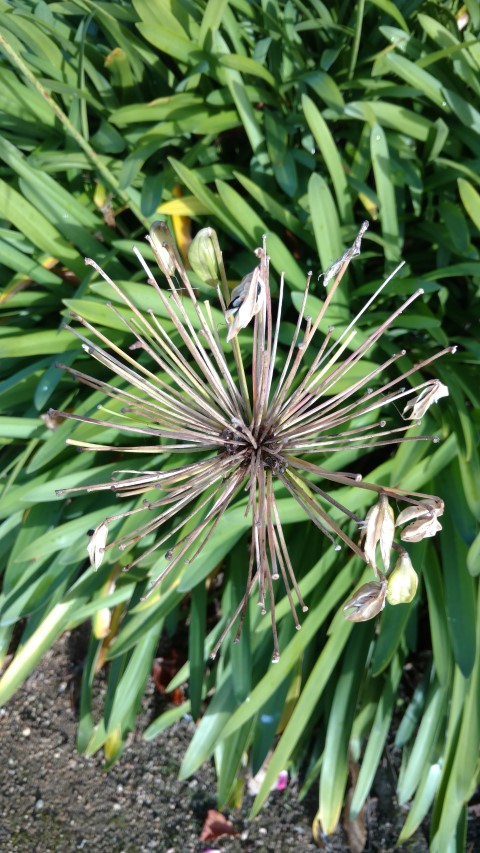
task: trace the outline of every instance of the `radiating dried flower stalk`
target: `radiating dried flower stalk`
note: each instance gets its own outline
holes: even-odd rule
[[[411,376],[455,348],[449,347],[422,361],[398,377],[385,381],[385,371],[406,353],[397,352],[360,379],[352,379],[344,390],[335,390],[394,322],[424,291],[418,290],[353,349],[357,322],[394,275],[388,277],[336,341],[330,329],[324,337],[318,330],[352,257],[359,253],[366,222],[351,248],[327,272],[327,282],[332,281],[316,318],[304,316],[310,281],[309,274],[297,324],[279,376],[275,371],[284,285],[281,278],[277,314],[273,317],[268,258],[265,245],[256,251],[258,263],[233,292],[231,301],[215,232],[206,228],[195,244],[192,262],[196,269],[206,268],[210,284],[215,282],[212,248],[216,257],[221,285],[216,291],[226,319],[226,328],[218,330],[208,303],[200,304],[163,223],[154,225],[152,244],[169,288],[163,291],[139,251],[135,250],[164,312],[182,343],[177,345],[152,310],[143,314],[95,262],[87,259],[131,312],[132,319],[121,317],[133,336],[135,353],[124,351],[81,316],[74,317],[92,335],[92,341],[73,329],[87,353],[124,381],[119,388],[66,366],[72,376],[121,404],[121,415],[110,420],[92,419],[66,412],[50,413],[152,439],[151,444],[116,448],[87,442],[69,441],[84,450],[120,450],[125,453],[188,453],[199,457],[171,470],[118,472],[113,482],[91,486],[87,491],[112,490],[121,497],[152,493],[143,506],[101,521],[90,542],[91,562],[97,567],[105,550],[115,546],[124,550],[151,532],[158,536],[154,544],[128,565],[127,569],[158,548],[166,548],[166,566],[150,587],[154,589],[179,561],[189,562],[199,555],[236,496],[247,491],[247,510],[252,520],[250,557],[245,565],[246,591],[213,654],[239,615],[238,640],[250,594],[256,588],[262,613],[270,600],[275,662],[279,656],[275,617],[274,582],[281,574],[297,629],[299,625],[294,597],[302,610],[306,610],[296,581],[277,504],[278,488],[292,496],[338,551],[342,544],[373,568],[378,580],[359,589],[348,604],[353,622],[372,618],[384,607],[391,548],[402,557],[406,550],[393,541],[395,524],[389,500],[407,503],[396,523],[409,523],[400,536],[410,542],[435,533],[443,506],[440,498],[364,482],[359,474],[330,470],[317,462],[319,456],[353,448],[369,450],[406,441],[437,440],[434,436],[406,437],[414,413],[419,416],[447,390],[431,380],[416,388],[404,385]],[[328,492],[328,483],[370,491],[378,500],[363,521]],[[387,430],[385,421],[370,414],[415,394],[408,423]],[[151,517],[134,531],[106,545],[107,527],[122,517],[146,511]],[[251,359],[243,359],[236,335],[251,322],[253,328]],[[351,538],[325,508],[328,503],[356,525],[359,532]],[[225,354],[226,339],[234,352],[235,372]],[[384,572],[376,566],[376,544],[380,545]],[[307,368],[305,356],[315,346],[313,360]],[[150,358],[138,358],[139,350]],[[192,323],[191,305],[197,318]]]

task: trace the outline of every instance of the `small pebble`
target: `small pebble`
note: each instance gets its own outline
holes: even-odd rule
[[[28,727],[27,727],[22,730],[22,736],[25,737],[29,737],[31,733],[31,729]]]

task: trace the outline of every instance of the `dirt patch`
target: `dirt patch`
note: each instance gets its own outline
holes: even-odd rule
[[[188,781],[178,781],[178,770],[195,728],[192,722],[185,719],[151,742],[143,741],[142,732],[159,711],[153,685],[146,693],[136,732],[132,734],[121,759],[110,771],[103,771],[101,754],[87,759],[75,751],[76,720],[74,638],[67,634],[52,648],[20,691],[0,713],[2,782],[0,788],[0,850],[4,853],[64,853],[81,850],[102,853],[200,853],[210,848],[229,853],[278,853],[319,851],[312,838],[311,827],[317,806],[315,785],[304,802],[297,802],[297,786],[294,781],[283,791],[272,794],[263,812],[254,821],[247,821],[252,800],[248,797],[240,811],[227,813],[239,835],[202,843],[199,838],[208,810],[216,808],[214,768],[210,763]],[[406,815],[395,806],[394,775],[388,761],[379,773],[367,813],[368,850],[385,853],[393,848]],[[414,853],[429,851],[425,833],[421,832],[404,848]],[[327,852],[349,850],[342,829],[326,845]]]

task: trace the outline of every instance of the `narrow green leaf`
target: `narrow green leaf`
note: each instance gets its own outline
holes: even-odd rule
[[[247,74],[261,78],[271,86],[275,88],[276,84],[274,76],[258,62],[251,58],[233,54],[226,54],[220,57],[221,64],[227,67],[238,71],[243,74]]]
[[[269,763],[267,771],[260,790],[252,807],[251,817],[255,816],[260,810],[268,796],[272,786],[280,771],[286,767],[295,747],[305,730],[306,724],[316,708],[319,698],[324,690],[351,633],[352,625],[345,620],[342,614],[342,621],[337,622],[335,630],[331,631],[330,636],[321,653],[307,681],[304,685],[294,710]],[[290,647],[295,644],[295,637],[291,642]],[[241,708],[237,714],[240,719]]]
[[[391,51],[382,58],[382,62],[385,62],[388,68],[430,100],[438,107],[443,109],[448,113],[441,83],[438,79],[405,57]],[[376,73],[375,66],[372,74]]]
[[[476,621],[475,604],[474,581],[467,569],[466,563],[468,550],[467,546],[461,539],[452,522],[450,515],[446,513],[442,518],[443,528],[441,539],[442,561],[443,565],[446,607],[451,643],[455,659],[465,677],[469,676],[473,668],[475,657],[475,627]]]
[[[253,722],[249,721],[235,733],[218,744],[214,754],[217,772],[218,784],[217,796],[219,809],[225,808],[234,791],[237,780],[241,778],[243,758],[247,747]]]
[[[254,242],[257,246],[261,245],[262,235],[268,232],[265,224],[243,197],[229,185],[222,181],[217,181],[220,196],[226,209],[230,210],[230,221],[237,221],[239,225],[245,222],[250,238],[250,243]],[[271,259],[270,263],[279,273],[284,272],[288,284],[297,288],[304,288],[306,276],[304,272],[295,260],[285,245],[272,230],[268,234],[267,248]]]
[[[199,36],[199,41],[202,46],[205,46],[205,42],[207,35],[219,29],[222,23],[228,4],[228,0],[208,0],[206,7],[202,15],[202,19]]]
[[[371,4],[374,5],[386,14],[394,19],[405,32],[409,32],[408,26],[396,3],[392,2],[392,0],[370,0]]]
[[[79,752],[83,753],[92,736],[94,728],[92,700],[93,686],[96,671],[96,667],[101,648],[102,641],[94,638],[92,634],[90,638],[87,655],[83,667],[80,699],[79,716],[76,745]]]
[[[193,719],[197,720],[200,715],[205,667],[204,652],[206,628],[206,593],[205,582],[201,581],[192,591],[192,595],[190,611],[189,638],[189,654],[190,670],[189,693]]]
[[[431,684],[425,707],[412,750],[404,772],[400,779],[397,791],[400,804],[404,804],[412,797],[420,782],[426,765],[431,758],[432,752],[435,748],[440,734],[442,722],[447,708],[448,698],[448,688],[442,687],[435,679]]]
[[[218,743],[219,735],[236,706],[233,690],[232,675],[225,672],[225,678],[217,687],[213,698],[208,707],[206,712],[199,725],[183,759],[179,775],[180,780],[187,778],[193,773],[209,758]]]
[[[439,562],[434,548],[430,547],[427,551],[427,557],[423,562],[422,574],[425,584],[428,602],[428,610],[434,662],[437,676],[441,685],[446,686],[450,685],[453,667],[453,658],[445,604],[445,595]]]
[[[444,806],[441,812],[438,828],[432,840],[432,850],[440,851],[447,849],[455,835],[463,818],[463,813],[467,803],[477,787],[480,768],[479,762],[480,738],[480,617],[477,621],[476,654],[475,665],[468,681],[466,698],[464,703],[458,739],[446,786],[444,798]],[[480,614],[480,600],[474,600]]]
[[[143,734],[144,739],[148,741],[152,740],[177,722],[178,722],[191,712],[191,706],[189,700],[179,705],[174,707],[166,711],[154,720],[148,727]]]
[[[384,687],[376,708],[375,716],[363,757],[350,808],[350,820],[354,820],[362,809],[368,796],[381,760],[391,721],[396,701],[397,691],[402,674],[402,663],[403,657],[397,656],[392,662],[390,669],[386,677]]]
[[[35,631],[24,644],[20,646],[8,667],[0,679],[0,704],[7,702],[32,671],[45,652],[61,634],[70,614],[79,604],[75,601],[56,603],[48,613]]]
[[[346,648],[330,709],[320,777],[319,808],[317,815],[324,832],[329,836],[334,832],[339,820],[348,779],[349,747],[352,726],[358,699],[358,693],[364,674],[367,657],[373,634],[373,626],[371,622],[356,626]]]
[[[380,204],[380,216],[386,259],[394,262],[399,260],[401,251],[401,241],[399,231],[395,193],[392,178],[393,167],[390,161],[389,150],[384,130],[376,123],[371,130],[371,156],[376,189]]]
[[[308,194],[311,219],[322,270],[326,271],[331,264],[341,256],[343,249],[340,231],[340,225],[336,207],[328,186],[325,180],[318,174],[311,174],[308,185]]]
[[[463,178],[459,178],[457,182],[460,198],[464,208],[470,218],[478,229],[480,229],[480,195],[470,182]]]
[[[304,95],[302,99],[302,106],[306,120],[311,130],[323,158],[335,191],[340,220],[345,224],[351,223],[353,219],[352,207],[349,188],[345,174],[345,169],[329,127],[322,115],[313,102],[308,96]]]
[[[467,556],[467,566],[469,571],[472,576],[478,576],[480,573],[480,533],[478,533],[474,541],[470,547]]]
[[[407,841],[420,825],[428,813],[430,809],[439,785],[441,770],[441,766],[438,761],[426,767],[412,802],[409,806],[407,817],[397,842],[397,846]]]
[[[54,255],[71,268],[79,272],[83,266],[77,252],[72,245],[63,239],[59,233],[41,213],[37,210],[14,189],[4,181],[0,179],[0,206],[2,210],[2,217],[11,223],[29,238],[32,243],[50,255]]]

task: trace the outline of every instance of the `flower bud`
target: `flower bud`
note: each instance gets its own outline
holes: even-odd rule
[[[202,281],[212,286],[216,286],[218,282],[218,269],[215,251],[211,236],[214,231],[209,226],[200,230],[193,239],[188,250],[188,259],[192,268]]]
[[[418,585],[418,576],[413,567],[410,559],[406,551],[398,560],[393,570],[388,579],[387,584],[386,598],[389,604],[394,605],[408,603],[412,601],[415,596]]]
[[[152,225],[149,231],[149,236],[147,239],[153,249],[158,265],[163,273],[170,276],[175,273],[175,269],[174,256],[178,257],[175,244],[172,236],[165,222],[159,221],[155,221]]]
[[[385,605],[385,599],[387,588],[387,580],[377,581],[369,582],[361,586],[346,603],[343,608],[346,619],[352,622],[363,622],[372,619],[382,611]]]
[[[388,570],[390,562],[390,556],[393,540],[395,527],[393,511],[389,504],[386,495],[380,494],[378,503],[373,506],[368,512],[365,521],[361,524],[365,531],[364,553],[366,561],[377,571],[375,556],[377,544],[380,543],[380,549],[385,570]]]
[[[104,557],[104,552],[108,534],[108,527],[105,521],[104,521],[95,529],[90,537],[87,549],[91,565],[96,569],[100,567]]]

